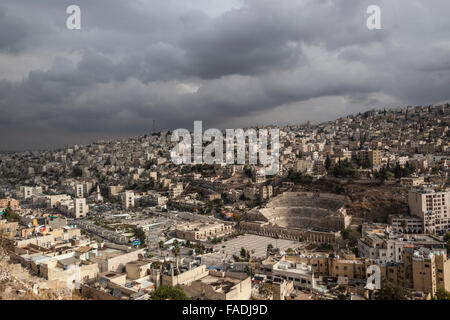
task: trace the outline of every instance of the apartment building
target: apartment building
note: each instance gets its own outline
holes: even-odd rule
[[[108,186],[108,194],[110,197],[114,197],[119,195],[119,193],[120,193],[124,190],[124,186],[118,185],[116,186]]]
[[[42,194],[42,187],[36,187],[22,186],[24,187],[20,187],[20,191],[22,191],[22,195],[24,200],[26,200],[30,198],[34,195],[37,195]]]
[[[296,172],[305,173],[310,172],[312,171],[314,162],[309,160],[297,160],[296,165]]]
[[[149,198],[148,196],[150,203],[151,203],[158,206],[163,206],[167,204],[168,200],[168,198],[167,197],[155,192],[150,192],[150,191],[148,192]]]
[[[90,182],[83,182],[81,183],[76,183],[73,188],[74,188],[74,191],[75,197],[82,198],[82,197],[86,197],[89,195],[92,188],[92,183]]]
[[[265,200],[271,198],[273,195],[273,187],[270,185],[266,186],[261,186],[259,190],[259,195],[261,200]]]
[[[303,262],[286,260],[285,257],[278,258],[270,255],[267,259],[262,262],[259,271],[259,273],[266,275],[268,279],[278,283],[284,280],[293,282],[293,287],[297,289],[316,289],[316,281],[313,268],[309,265]]]
[[[83,260],[78,259],[76,256],[72,256],[62,259],[57,256],[46,261],[42,261],[39,266],[39,275],[48,280],[55,280],[63,282],[72,281],[83,283],[96,280],[99,272],[98,264]]]
[[[85,217],[89,211],[89,207],[86,203],[86,199],[84,198],[77,198],[73,200],[73,208],[70,213],[71,213],[71,216],[78,219],[78,218]]]
[[[360,160],[361,164],[366,162],[370,163],[371,167],[377,167],[381,165],[381,151],[379,150],[363,150],[359,151],[356,151],[354,154],[356,158]]]
[[[402,256],[404,249],[410,246],[432,248],[443,248],[443,243],[436,238],[429,235],[395,235],[387,233],[373,233],[371,234],[365,234],[362,238],[358,240],[358,253],[360,257],[368,258],[379,263],[383,263],[394,262],[398,263],[402,262]]]
[[[286,256],[285,259],[292,262],[299,263],[303,263],[311,267],[314,272],[315,278],[326,277],[346,278],[348,280],[363,280],[367,278],[366,273],[367,267],[372,263],[367,259],[356,258],[353,256],[336,257],[332,255],[324,254],[303,254],[299,256]]]
[[[401,185],[407,187],[418,187],[421,185],[425,183],[424,178],[425,177],[404,177],[402,178],[401,179]]]
[[[388,222],[390,226],[392,231],[402,233],[419,234],[423,233],[423,223],[422,219],[416,216],[391,215],[388,219]]]
[[[161,279],[162,285],[176,286],[179,285],[188,296],[193,300],[249,300],[251,297],[251,277],[244,273],[230,272],[222,272],[210,269],[206,269],[205,265],[193,267],[191,263],[185,271],[175,275],[173,267],[168,274],[162,274]]]
[[[70,201],[72,197],[66,194],[61,194],[59,195],[46,195],[45,198],[45,204],[47,208],[56,208],[59,202]]]
[[[411,248],[405,252],[405,267],[410,269],[412,281],[412,288],[417,291],[421,291],[427,294],[434,296],[439,288],[443,288],[448,291],[450,291],[450,261],[445,250],[431,250],[427,248],[420,248],[417,250]]]
[[[175,198],[179,196],[183,193],[183,185],[182,183],[178,183],[170,186],[170,194],[172,198]]]
[[[450,207],[450,191],[445,190],[439,191],[430,186],[424,186],[423,188],[415,189],[411,189],[408,194],[408,202],[411,214],[422,219],[424,233],[428,233],[438,235],[442,235],[450,230],[450,215],[449,211]]]
[[[74,188],[75,190],[75,197],[80,198],[84,196],[83,188],[83,184],[76,184]]]
[[[135,207],[135,196],[133,191],[125,191],[122,195],[122,208],[127,209],[125,210]]]
[[[19,207],[19,201],[11,198],[6,198],[4,199],[0,199],[0,209],[4,209],[9,207],[10,208],[14,210],[18,209]]]
[[[18,227],[18,222],[9,222],[5,220],[1,219],[0,222],[0,236],[4,237],[9,238],[15,237]]]
[[[209,238],[213,238],[230,234],[233,232],[232,225],[221,223],[193,223],[189,224],[179,225],[176,230],[176,236],[179,238],[192,241],[204,241]]]

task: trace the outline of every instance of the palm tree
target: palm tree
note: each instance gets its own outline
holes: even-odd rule
[[[158,246],[159,244],[160,251],[160,255],[162,255],[162,250],[164,247],[164,243],[161,239],[161,241],[159,241]]]
[[[174,240],[173,244],[172,253],[175,255],[176,259],[176,266],[178,273],[179,271],[178,260],[178,256],[180,251],[179,244],[177,240]]]

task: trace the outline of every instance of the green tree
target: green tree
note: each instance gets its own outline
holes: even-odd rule
[[[327,155],[325,162],[325,168],[327,171],[328,173],[329,168],[330,170],[331,164],[331,160],[328,154]]]
[[[399,163],[398,162],[394,168],[394,174],[395,178],[402,178],[403,174],[402,176],[402,170]]]
[[[72,171],[72,176],[75,177],[82,177],[82,169],[79,167],[74,167]]]
[[[330,251],[334,250],[334,248],[333,244],[325,243],[321,243],[317,248],[318,251]]]
[[[329,173],[336,177],[342,178],[349,177],[356,177],[357,175],[357,171],[351,162],[346,159],[344,161],[340,161],[332,168],[330,168]]]
[[[173,244],[172,253],[175,256],[176,260],[176,265],[178,272],[179,270],[178,261],[178,257],[180,252],[180,248],[179,244],[177,240],[174,240]]]
[[[450,232],[447,232],[445,236],[444,237],[444,241],[449,241],[450,239]]]
[[[177,287],[171,287],[163,285],[156,290],[152,293],[151,294],[151,299],[154,300],[189,300],[189,298],[186,294],[181,288]]]
[[[253,177],[253,173],[251,168],[249,167],[245,167],[244,170],[245,175],[249,178],[252,178]]]
[[[162,251],[164,247],[164,241],[160,240],[162,241],[159,241],[158,245],[159,245],[161,255],[162,255]]]
[[[19,215],[13,211],[10,207],[7,207],[4,211],[3,217],[8,221],[20,221],[20,215]]]
[[[436,293],[435,299],[438,300],[450,300],[450,292],[446,291],[444,287],[443,289],[442,286]]]
[[[273,295],[275,291],[275,289],[273,285],[266,283],[264,283],[259,286],[259,290],[258,290],[261,295],[267,298]]]
[[[383,281],[381,289],[375,294],[375,300],[407,300],[412,297],[411,296],[410,292],[403,286],[399,284],[386,280],[384,281]]]
[[[141,246],[145,246],[146,242],[146,234],[143,230],[142,228],[134,227],[133,231],[134,233],[134,237],[140,240]]]
[[[387,180],[388,180],[392,178],[393,174],[390,170],[389,167],[383,167],[380,171],[375,173],[375,177],[377,178],[383,183]]]
[[[246,265],[244,269],[244,272],[249,275],[250,275],[250,269],[248,265]]]
[[[232,220],[236,222],[240,222],[242,218],[243,214],[236,212],[234,214],[233,212],[232,219]]]
[[[347,240],[351,246],[352,246],[356,245],[358,241],[361,236],[361,234],[357,231],[350,228],[347,228],[343,230],[342,229],[341,234],[344,240]]]

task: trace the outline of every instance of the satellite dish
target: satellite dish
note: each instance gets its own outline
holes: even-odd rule
[[[119,298],[123,297],[122,296],[122,291],[120,289],[116,288],[113,290],[113,296]]]
[[[107,284],[108,281],[104,278],[100,278],[99,280],[99,284],[102,288],[106,288]]]

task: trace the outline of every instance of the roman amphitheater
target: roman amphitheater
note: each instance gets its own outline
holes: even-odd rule
[[[351,217],[346,214],[345,205],[347,201],[345,197],[333,194],[304,192],[286,192],[271,200],[265,208],[256,208],[248,212],[246,220],[240,223],[239,228],[243,231],[250,233],[285,239],[302,240],[319,243],[334,243],[339,235],[339,231],[349,226]]]

